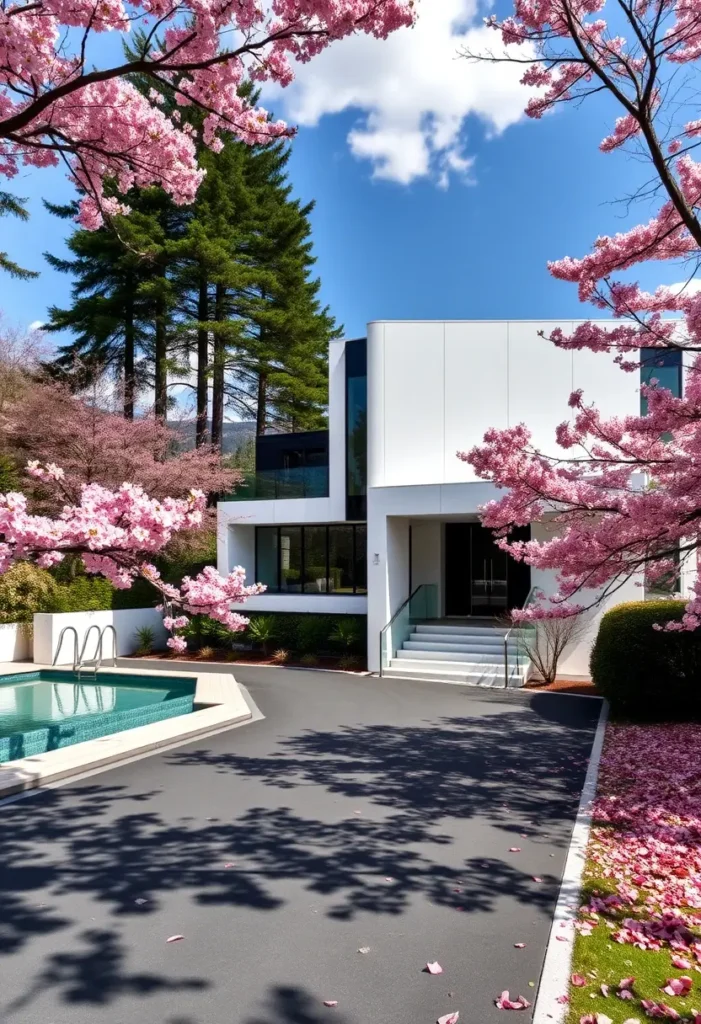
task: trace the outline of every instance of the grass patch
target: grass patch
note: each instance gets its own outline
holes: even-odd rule
[[[612,941],[611,937],[625,918],[647,919],[634,904],[599,913],[599,922],[588,937],[576,933],[571,973],[581,975],[587,979],[586,987],[570,985],[567,1024],[578,1024],[584,1015],[602,1013],[616,1024],[621,1024],[630,1019],[649,1020],[640,1000],[647,999],[673,1007],[682,1019],[693,1020],[692,1009],[701,1010],[701,975],[694,970],[695,957],[681,950],[678,954],[668,947],[657,950],[644,950],[629,944]],[[585,905],[594,897],[604,897],[617,893],[616,881],[600,875],[597,863],[588,857],[585,869],[581,905]],[[668,979],[689,976],[694,983],[687,998],[671,996],[662,991]],[[621,979],[635,977],[632,1000],[621,1000],[616,993]],[[693,965],[688,969],[679,969],[672,964],[672,955],[681,955]],[[610,990],[607,998],[601,991],[601,984],[608,985]]]

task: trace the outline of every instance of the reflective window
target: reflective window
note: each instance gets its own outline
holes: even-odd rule
[[[297,526],[279,527],[280,570],[280,592],[302,592],[302,528]]]
[[[346,342],[345,350],[346,372],[346,516],[348,520],[364,520],[366,516],[367,464],[367,358],[365,338]]]
[[[366,544],[366,526],[362,524],[335,524],[328,525],[256,527],[256,556],[255,579],[267,585],[269,592],[302,593],[367,593]]]
[[[304,526],[304,563],[305,571],[304,576],[305,582],[304,591],[308,593],[326,593],[328,589],[327,570],[327,526]]]
[[[641,362],[640,377],[641,385],[656,382],[659,386],[668,390],[676,397],[682,397],[682,350],[675,349],[645,348],[641,350]],[[648,414],[648,401],[642,394],[640,406],[642,417]]]
[[[266,585],[269,590],[277,591],[279,587],[278,566],[278,527],[259,527],[256,531],[256,581]]]
[[[355,540],[355,593],[367,593],[367,529],[366,525],[356,527]]]
[[[335,525],[329,527],[329,587],[331,592],[340,593],[353,593],[354,587],[354,535],[356,528],[351,525]]]

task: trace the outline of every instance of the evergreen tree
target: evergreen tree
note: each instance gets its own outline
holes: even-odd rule
[[[25,207],[26,199],[16,197],[4,191],[0,191],[0,217],[10,215],[17,217],[23,221],[28,221],[29,215]],[[10,259],[7,253],[0,251],[0,268],[14,277],[23,280],[39,277],[38,272],[25,269]]]
[[[293,200],[285,172],[291,151],[286,143],[250,147],[230,137],[218,154],[202,146],[199,161],[207,173],[192,207],[176,207],[160,189],[139,190],[124,197],[132,212],[96,232],[75,231],[68,243],[74,259],[63,261],[47,257],[53,266],[76,276],[69,310],[51,309],[49,330],[72,330],[76,338],[61,348],[54,365],[57,373],[72,373],[78,387],[92,374],[108,369],[124,383],[126,416],[133,416],[135,391],[149,384],[154,388],[156,415],[164,419],[167,406],[167,371],[178,366],[196,366],[196,445],[206,444],[211,389],[212,444],[221,448],[225,407],[256,422],[259,434],[271,428],[313,429],[322,425],[327,397],[327,342],[340,333],[328,311],[318,301],[319,281],[311,278],[313,264],[309,216],[314,206]],[[196,126],[200,112],[185,111]],[[63,217],[67,210],[52,208]]]

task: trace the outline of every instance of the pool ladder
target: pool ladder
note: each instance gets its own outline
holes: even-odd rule
[[[92,623],[85,632],[82,646],[79,652],[79,640],[77,629],[73,626],[66,626],[61,630],[55,655],[51,664],[55,666],[59,656],[64,636],[67,632],[72,632],[74,636],[73,671],[80,681],[82,669],[92,668],[95,678],[102,664],[104,635],[110,630],[113,635],[112,667],[116,666],[117,648],[117,633],[115,627],[109,623],[101,629],[97,623]],[[93,629],[98,631],[98,639],[94,658],[90,659],[85,658],[88,641]]]

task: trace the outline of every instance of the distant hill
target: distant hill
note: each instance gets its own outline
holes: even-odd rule
[[[254,421],[225,421],[223,427],[223,452],[227,454],[236,451],[247,439],[255,437],[256,431],[256,425]],[[168,426],[179,432],[185,440],[184,448],[194,448],[195,438],[195,419],[189,420],[169,421]],[[211,428],[211,422],[208,422],[208,432]]]

